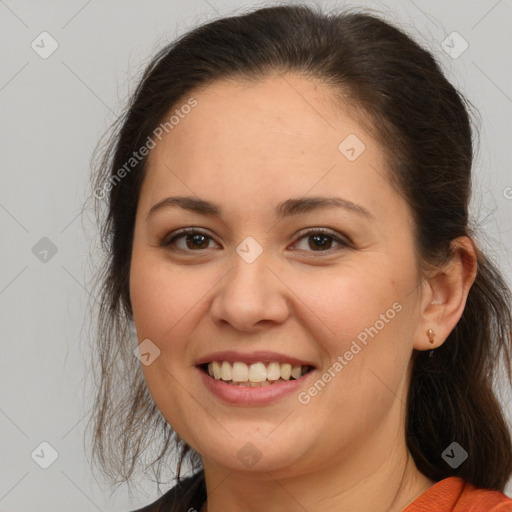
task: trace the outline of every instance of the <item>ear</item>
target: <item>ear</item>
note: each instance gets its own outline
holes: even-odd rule
[[[471,238],[464,236],[453,240],[450,246],[450,255],[447,261],[429,271],[422,285],[420,320],[413,345],[416,350],[427,350],[434,349],[442,345],[461,317],[465,307],[468,294],[477,274],[477,259],[475,245]],[[429,328],[433,331],[432,339],[434,343],[429,343]]]

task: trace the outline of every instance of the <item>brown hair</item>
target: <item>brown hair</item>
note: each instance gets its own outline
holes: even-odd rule
[[[257,80],[269,74],[289,71],[322,81],[357,106],[354,113],[387,149],[391,178],[410,205],[415,222],[417,249],[423,262],[436,263],[449,255],[451,241],[460,236],[472,235],[468,220],[473,152],[468,103],[447,80],[433,56],[404,33],[376,16],[360,12],[325,14],[315,8],[297,5],[263,8],[247,14],[220,19],[194,29],[160,51],[146,69],[123,116],[114,127],[114,135],[99,164],[94,184],[106,262],[97,278],[101,294],[98,317],[99,386],[94,409],[93,452],[106,474],[128,480],[148,448],[156,449],[153,462],[160,466],[173,449],[173,440],[181,449],[179,463],[189,454],[196,467],[200,466],[199,455],[178,438],[158,411],[147,390],[138,360],[132,355],[135,346],[129,290],[129,274],[136,208],[148,158],[144,157],[120,180],[118,172],[184,98],[217,79]],[[415,352],[407,408],[407,444],[420,471],[435,481],[458,475],[478,487],[502,490],[512,472],[512,449],[510,432],[493,388],[501,356],[505,364],[507,383],[511,381],[511,294],[497,268],[478,250],[478,272],[462,317],[443,345],[430,358],[428,352]],[[442,459],[442,452],[455,440],[470,456],[455,470]]]

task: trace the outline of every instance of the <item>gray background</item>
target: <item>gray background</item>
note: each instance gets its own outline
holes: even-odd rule
[[[88,194],[90,156],[100,137],[121,110],[149,56],[168,41],[197,24],[219,16],[270,2],[205,0],[175,1],[28,1],[0,0],[0,44],[2,55],[0,74],[1,156],[0,220],[3,239],[0,280],[1,377],[0,416],[1,440],[0,511],[62,511],[129,510],[154,500],[158,496],[156,485],[146,481],[132,498],[124,484],[112,496],[90,470],[84,450],[84,429],[91,404],[84,379],[87,374],[88,344],[81,341],[90,272],[89,256],[97,242],[89,216],[82,221],[79,213]],[[511,0],[459,1],[332,2],[327,0],[316,2],[328,8],[364,5],[384,13],[433,51],[452,80],[480,110],[481,143],[475,169],[474,216],[486,232],[480,243],[490,248],[510,283],[512,235],[509,223],[512,216],[511,136],[512,131]],[[448,55],[440,44],[455,30],[470,44],[467,50],[456,59]],[[42,469],[30,455],[44,440],[58,452],[58,457],[48,469]],[[46,30],[60,45],[54,53],[44,60],[30,45]],[[503,397],[510,418],[512,411],[511,397]],[[38,460],[49,459],[49,449]],[[51,46],[46,38],[45,51]],[[506,493],[512,495],[510,483]]]

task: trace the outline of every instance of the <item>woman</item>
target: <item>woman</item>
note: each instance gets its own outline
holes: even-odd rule
[[[464,100],[446,79],[431,55],[400,31],[376,17],[354,12],[329,17],[306,6],[264,8],[242,16],[221,19],[201,26],[161,51],[147,68],[100,167],[94,193],[101,206],[106,198],[109,209],[102,229],[108,256],[101,282],[100,336],[101,380],[95,415],[95,454],[107,473],[129,479],[144,453],[157,449],[152,464],[169,464],[173,439],[181,450],[177,473],[186,457],[196,472],[143,510],[237,510],[458,511],[512,511],[512,501],[501,492],[512,472],[512,439],[492,386],[501,356],[510,380],[510,293],[501,276],[476,245],[468,222],[472,157],[471,126]]]

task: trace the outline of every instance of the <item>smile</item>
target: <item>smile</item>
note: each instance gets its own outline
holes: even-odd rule
[[[310,366],[293,364],[289,363],[280,363],[276,361],[266,364],[262,362],[257,362],[249,364],[239,361],[213,361],[202,366],[203,370],[208,372],[209,376],[217,380],[221,380],[228,384],[236,386],[261,387],[270,385],[280,382],[298,379],[313,368]]]

